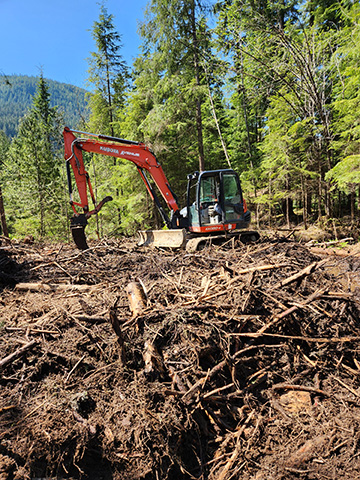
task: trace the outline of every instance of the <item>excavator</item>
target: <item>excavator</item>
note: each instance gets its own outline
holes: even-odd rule
[[[89,176],[85,168],[82,152],[89,152],[128,160],[135,165],[151,198],[154,202],[167,229],[145,231],[139,232],[140,238],[139,245],[152,245],[158,247],[180,248],[184,247],[190,251],[200,250],[207,242],[220,243],[232,237],[239,238],[243,243],[259,240],[259,232],[248,230],[251,216],[243,197],[238,173],[231,169],[225,169],[197,172],[187,176],[187,194],[186,205],[180,210],[177,199],[155,154],[143,143],[110,136],[79,131],[65,127],[63,132],[66,167],[70,202],[74,214],[70,220],[70,228],[74,242],[80,250],[88,249],[85,230],[89,218],[99,212],[106,203],[113,199],[110,195],[97,203]],[[72,177],[74,177],[80,201],[75,201],[73,197]],[[161,195],[169,212],[163,207],[153,183]],[[89,209],[89,194],[94,208]]]

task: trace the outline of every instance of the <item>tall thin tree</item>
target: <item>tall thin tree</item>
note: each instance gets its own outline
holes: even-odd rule
[[[114,136],[114,122],[118,120],[118,115],[124,107],[125,101],[125,93],[129,77],[128,68],[120,52],[122,47],[121,36],[116,30],[114,24],[114,16],[108,13],[107,8],[101,3],[100,10],[99,20],[94,22],[92,31],[92,35],[97,48],[97,52],[91,52],[91,56],[88,60],[89,64],[88,74],[89,72],[88,84],[95,89],[90,95],[90,109],[91,113],[90,124],[94,129]]]

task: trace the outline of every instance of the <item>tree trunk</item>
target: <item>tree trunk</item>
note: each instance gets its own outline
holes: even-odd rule
[[[246,91],[244,79],[244,70],[242,50],[240,46],[240,70],[241,88],[241,92],[238,93],[241,94],[243,112],[246,129],[247,137],[248,151],[250,163],[250,167],[252,172],[252,181],[254,189],[254,196],[257,197],[256,178],[255,180],[254,169],[252,147],[250,135],[250,131],[247,112],[248,109]]]
[[[321,172],[320,172],[318,180],[318,220],[321,220],[322,214],[322,187]]]
[[[286,176],[286,188],[287,192],[286,203],[286,218],[287,228],[290,228],[290,202],[289,193],[290,195],[289,178],[287,174]],[[292,204],[291,206],[291,211],[292,209]]]
[[[215,106],[213,100],[209,82],[208,83],[208,91],[211,108],[213,116],[219,136],[221,142],[225,157],[227,161],[229,168],[231,169],[232,167],[226,144],[222,134],[219,122],[217,116]]]
[[[306,181],[302,174],[301,176],[301,182],[302,198],[303,209],[302,207],[303,214],[303,217],[304,227],[306,231],[308,227],[307,223],[307,219],[308,207],[307,203],[308,199],[308,193],[306,189],[307,182]]]
[[[205,170],[205,162],[204,153],[203,138],[202,115],[201,109],[202,103],[199,95],[196,101],[196,123],[198,143],[199,161],[199,169],[201,172]],[[196,84],[198,86],[200,86],[200,73],[198,55],[198,43],[196,29],[195,4],[194,0],[191,5],[191,23],[192,27],[193,51],[193,57],[195,74]]]
[[[352,190],[350,196],[350,207],[351,219],[351,223],[354,223],[355,217],[355,201],[356,197],[355,192],[356,191]]]
[[[269,228],[271,228],[272,224],[272,213],[271,198],[272,192],[271,179],[269,174],[269,176],[269,209]]]
[[[0,217],[2,233],[4,236],[8,238],[9,236],[6,220],[4,206],[3,202],[2,189],[0,184]]]

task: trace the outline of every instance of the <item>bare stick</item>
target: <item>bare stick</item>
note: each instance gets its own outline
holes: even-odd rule
[[[314,393],[328,397],[332,397],[332,394],[328,393],[323,390],[312,387],[302,386],[303,385],[282,384],[277,384],[272,386],[273,391],[274,390],[286,390],[299,391],[303,391],[311,393]]]
[[[285,339],[298,340],[315,343],[339,343],[360,342],[360,336],[335,337],[327,338],[318,338],[302,336],[296,336],[277,334],[259,332],[247,333],[230,333],[227,335],[234,336],[253,338],[258,338],[264,336]]]
[[[21,356],[26,352],[34,347],[38,343],[36,340],[32,340],[32,341],[28,343],[11,354],[1,360],[0,361],[0,368],[1,368],[7,365],[13,361],[17,358]]]
[[[325,259],[318,262],[314,262],[295,274],[283,280],[271,288],[272,290],[277,289],[294,282],[303,278],[309,275],[326,263],[329,260]]]
[[[231,456],[223,468],[218,478],[218,480],[223,480],[226,478],[229,471],[233,465],[237,458],[240,452],[241,445],[240,442],[240,438],[251,419],[255,413],[255,410],[252,410],[248,416],[246,420],[239,430],[235,433],[234,438],[236,441],[234,450]]]
[[[85,355],[83,355],[80,359],[70,371],[67,375],[64,382],[67,383],[69,379],[72,374],[84,359],[85,357]]]
[[[259,334],[263,333],[282,319],[300,308],[301,308],[307,305],[324,294],[324,290],[318,290],[312,294],[304,301],[303,302],[293,306],[288,309],[280,314],[275,316],[272,321],[262,327],[258,332]]]

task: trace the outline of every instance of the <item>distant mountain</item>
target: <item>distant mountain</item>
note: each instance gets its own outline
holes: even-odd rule
[[[14,137],[17,133],[19,121],[26,113],[32,105],[34,94],[35,96],[38,81],[38,77],[11,75],[11,76],[0,76],[0,130],[3,130],[7,136]],[[49,90],[51,106],[57,106],[64,114],[65,124],[71,128],[77,128],[81,119],[86,119],[88,115],[87,113],[86,90],[72,85],[46,79]]]

